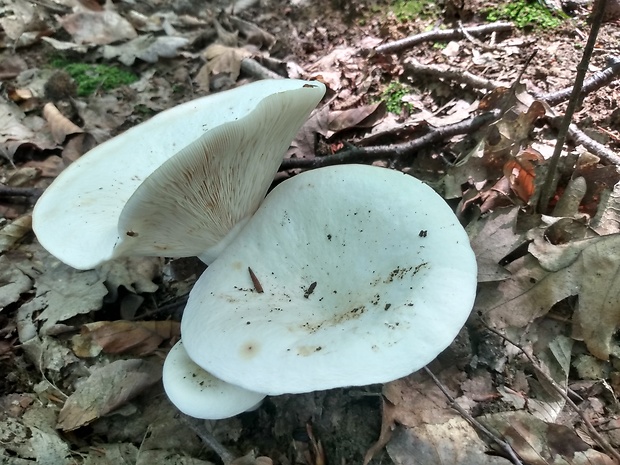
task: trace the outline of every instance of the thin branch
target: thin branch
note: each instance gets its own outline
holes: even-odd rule
[[[181,414],[181,420],[198,436],[199,436],[203,443],[217,454],[225,465],[230,465],[235,459],[234,455],[225,448],[212,434],[208,432],[205,426],[205,422],[206,421],[190,417],[184,414]]]
[[[620,165],[620,156],[606,146],[592,139],[579,129],[575,124],[570,124],[568,131],[568,138],[576,145],[582,145],[589,151],[601,158],[602,161],[612,165]]]
[[[460,28],[445,30],[435,30],[422,33],[399,40],[387,43],[370,50],[364,50],[368,53],[373,52],[377,54],[383,54],[394,53],[405,49],[410,48],[427,41],[443,41],[464,38],[464,31],[473,36],[483,35],[495,32],[501,32],[513,30],[513,24],[509,22],[496,22],[483,25],[464,28]]]
[[[240,64],[240,69],[245,73],[249,75],[258,79],[283,79],[284,77],[267,68],[262,65],[257,61],[251,58],[244,58]]]
[[[286,170],[299,168],[310,169],[340,164],[371,162],[380,159],[392,159],[409,156],[422,148],[435,144],[455,135],[471,133],[492,122],[497,118],[498,112],[487,112],[461,122],[431,129],[427,134],[416,139],[403,143],[366,147],[353,147],[331,155],[309,159],[293,158],[283,160],[279,170]]]
[[[612,446],[609,443],[594,427],[581,408],[578,407],[563,388],[552,378],[546,373],[535,358],[520,345],[513,341],[503,334],[490,326],[486,322],[481,321],[482,325],[488,330],[497,335],[507,342],[514,346],[522,352],[536,370],[538,374],[548,382],[553,388],[579,416],[588,430],[591,436],[604,451],[610,456],[620,465],[620,453]]]
[[[45,189],[38,188],[20,187],[15,187],[0,185],[0,197],[14,197],[19,196],[32,198],[34,200],[41,196]]]
[[[493,90],[500,86],[500,83],[478,76],[470,72],[454,67],[443,65],[426,65],[421,63],[414,59],[406,60],[404,67],[407,71],[411,71],[418,74],[426,74],[433,77],[446,79],[450,79],[455,82],[464,84],[477,89],[481,89]]]
[[[620,74],[620,58],[611,58],[608,67],[596,73],[584,80],[581,91],[583,96],[591,93],[607,85],[616,79]],[[533,94],[535,98],[546,101],[550,106],[554,106],[568,99],[573,91],[573,87],[569,87],[558,91],[545,94]]]
[[[425,372],[428,374],[437,386],[443,393],[450,402],[452,407],[459,412],[459,414],[475,428],[481,432],[498,445],[507,455],[513,464],[518,465],[523,465],[511,445],[493,433],[485,426],[473,417],[460,406],[437,377],[426,367],[424,367]]]
[[[574,84],[564,117],[561,125],[558,129],[558,136],[553,154],[549,161],[546,174],[538,204],[538,211],[542,213],[547,213],[550,200],[557,186],[558,179],[557,170],[561,155],[572,118],[577,108],[581,101],[581,94],[584,81],[596,41],[602,20],[607,0],[599,0],[594,7],[592,23],[589,36],[583,54],[582,59],[578,65]]]

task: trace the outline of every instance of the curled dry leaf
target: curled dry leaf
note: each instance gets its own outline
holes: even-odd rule
[[[507,161],[504,165],[504,176],[509,180],[511,189],[523,202],[528,203],[534,193],[536,176],[535,167],[544,161],[542,154],[530,147],[528,147],[513,158]]]
[[[176,339],[180,337],[180,323],[171,321],[132,321],[121,320],[117,321],[104,321],[87,324],[81,327],[81,333],[73,338],[73,351],[79,357],[93,357],[102,352],[113,354],[129,354],[137,356],[145,356],[155,351],[162,342],[168,339]]]
[[[56,427],[65,431],[70,431],[88,424],[98,418],[120,407],[158,381],[161,377],[161,366],[157,363],[140,360],[132,359],[130,360],[119,360],[94,370],[88,379],[83,381],[65,403],[58,416],[58,423]]]
[[[83,133],[83,130],[76,125],[67,118],[57,109],[55,105],[51,103],[47,103],[43,109],[43,116],[47,121],[51,130],[52,136],[55,142],[59,144],[63,143],[68,135]]]
[[[0,253],[3,253],[12,248],[22,240],[32,229],[32,217],[30,214],[24,215],[5,225],[0,231]]]

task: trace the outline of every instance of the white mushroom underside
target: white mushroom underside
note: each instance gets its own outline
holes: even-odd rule
[[[448,346],[465,322],[472,307],[476,288],[476,262],[466,234],[447,204],[427,186],[412,177],[390,170],[356,164],[310,171],[285,182],[268,195],[263,204],[234,241],[200,278],[193,290],[182,321],[182,332],[187,352],[196,363],[225,381],[266,394],[296,393],[350,385],[363,385],[396,379],[421,368]],[[247,269],[251,267],[265,293],[258,293]]]
[[[169,398],[181,412],[196,418],[215,419],[228,418],[256,407],[265,396],[227,383],[213,376],[196,365],[188,356],[180,340],[171,350],[166,358],[163,370],[163,384]]]
[[[271,97],[277,111],[296,111],[292,118],[300,125],[324,94],[323,84],[296,80],[265,80],[191,101],[163,112],[147,121],[96,147],[64,170],[38,201],[33,212],[33,228],[41,245],[63,262],[78,269],[88,269],[123,253],[133,254],[130,248],[114,252],[119,239],[119,219],[126,204],[142,183],[168,160],[210,131],[242,119],[256,110],[260,103]],[[255,176],[265,176],[267,181],[255,181],[258,185],[269,184],[282,156],[281,143],[271,155],[270,173],[254,173]],[[255,208],[265,194],[259,188],[251,193],[260,197],[254,201],[246,201],[245,205]],[[168,245],[165,250],[140,251],[149,255],[164,255],[171,252]],[[226,173],[210,172],[210,176],[228,179]],[[150,195],[165,198],[169,193],[164,190]],[[185,182],[182,177],[175,181],[182,187]],[[208,245],[203,245],[195,254],[204,252]],[[122,234],[132,233],[123,225]],[[302,102],[300,107],[295,106],[296,101]],[[296,129],[286,144],[290,143]],[[221,154],[209,153],[213,157]],[[242,213],[235,216],[242,219]],[[176,221],[174,217],[166,221]]]

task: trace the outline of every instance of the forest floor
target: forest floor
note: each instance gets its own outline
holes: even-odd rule
[[[587,71],[586,87],[558,167],[559,181],[548,204],[539,207],[540,191],[590,29],[590,5],[573,2],[567,14],[535,2],[360,0],[296,0],[238,1],[236,6],[195,0],[118,1],[104,6],[94,0],[2,0],[0,74],[3,83],[0,105],[0,210],[3,216],[0,235],[0,464],[194,464],[215,463],[304,465],[385,464],[620,464],[620,343],[616,333],[620,323],[620,169],[620,28],[612,13],[604,19]],[[456,340],[428,368],[386,384],[268,397],[257,410],[202,425],[226,449],[217,451],[206,445],[167,399],[160,381],[163,359],[180,334],[179,323],[189,290],[205,268],[195,259],[136,258],[118,261],[81,273],[57,261],[39,245],[31,229],[31,209],[42,191],[65,166],[99,143],[182,102],[270,76],[321,80],[329,92],[292,144],[275,183],[308,169],[343,163],[371,163],[412,174],[434,187],[451,205],[467,231],[478,261],[478,295],[472,314]]]

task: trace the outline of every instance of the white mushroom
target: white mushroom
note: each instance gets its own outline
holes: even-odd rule
[[[265,395],[250,391],[227,383],[214,377],[191,361],[184,349],[181,340],[171,350],[166,358],[163,370],[163,384],[169,398],[179,410],[188,415],[196,418],[211,419],[218,419],[227,418],[255,408],[261,403]]]
[[[195,363],[227,382],[266,394],[298,393],[337,387],[386,382],[409,374],[430,362],[453,341],[472,309],[476,288],[476,262],[466,234],[446,202],[427,185],[406,174],[377,167],[346,165],[309,171],[286,181],[273,190],[234,241],[199,279],[192,291],[182,321],[182,334],[186,350]]]
[[[107,260],[126,255],[177,256],[199,255],[207,262],[211,262],[230,241],[260,204],[292,139],[325,92],[324,84],[297,80],[265,80],[188,102],[163,112],[146,122],[96,147],[61,173],[38,201],[33,214],[33,228],[42,246],[62,261],[78,269],[92,268]]]

